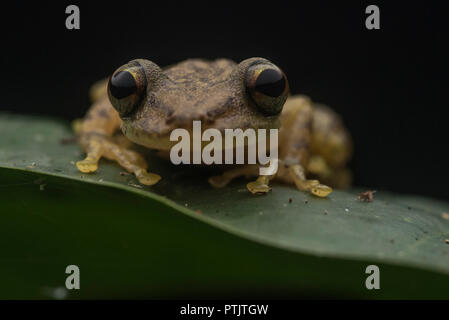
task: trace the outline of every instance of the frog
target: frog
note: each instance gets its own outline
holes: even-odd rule
[[[292,95],[286,75],[279,67],[269,60],[261,57],[252,57],[239,62],[224,58],[212,60],[193,58],[161,68],[156,63],[146,59],[134,59],[116,69],[109,78],[101,80],[93,85],[89,91],[92,103],[85,116],[74,127],[80,146],[86,154],[84,159],[76,162],[76,166],[81,173],[92,173],[97,171],[100,159],[104,158],[115,161],[128,172],[133,174],[141,184],[149,186],[159,183],[161,176],[148,170],[148,161],[131,146],[136,144],[166,155],[174,144],[169,135],[176,127],[192,131],[192,121],[201,121],[204,129],[213,128],[222,131],[226,129],[279,129],[277,172],[270,175],[259,175],[260,164],[237,165],[207,179],[212,187],[222,188],[238,177],[255,178],[245,186],[253,194],[265,194],[272,190],[271,181],[277,181],[294,186],[300,191],[309,193],[322,198],[326,197],[336,188],[346,188],[351,182],[351,172],[347,167],[353,151],[352,139],[340,116],[328,106],[315,103],[307,95]]]

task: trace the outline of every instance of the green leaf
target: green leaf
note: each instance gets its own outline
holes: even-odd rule
[[[207,178],[216,169],[174,166],[150,152],[146,153],[151,170],[164,178],[152,187],[141,186],[132,175],[119,174],[123,171],[116,163],[102,160],[96,174],[81,174],[73,164],[84,155],[76,143],[65,143],[73,134],[68,123],[49,118],[0,114],[0,298],[76,298],[271,297],[449,298],[449,240],[449,222],[441,214],[449,211],[448,203],[412,196],[403,196],[378,191],[372,204],[356,200],[359,190],[336,191],[327,199],[319,199],[286,186],[275,184],[272,192],[264,196],[253,196],[245,189],[246,181],[241,178],[222,190],[208,186]],[[65,291],[66,265],[79,265],[81,273],[81,290]],[[370,263],[380,267],[380,290],[367,290],[365,286],[365,269]]]

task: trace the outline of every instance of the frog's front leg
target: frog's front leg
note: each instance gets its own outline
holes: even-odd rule
[[[110,103],[106,95],[97,100],[92,106],[83,120],[75,126],[75,131],[79,139],[80,145],[86,153],[85,159],[77,162],[76,165],[79,170],[84,173],[88,173],[95,172],[98,168],[98,162],[103,157],[116,161],[129,172],[134,173],[138,180],[143,184],[148,185],[153,185],[161,179],[160,175],[146,172],[147,165],[145,160],[137,152],[128,149],[128,145],[122,140],[112,138],[114,134],[121,124],[121,120],[117,112]]]
[[[125,148],[116,142],[109,138],[104,136],[100,136],[93,134],[81,136],[80,141],[84,140],[80,145],[84,145],[87,155],[85,159],[76,163],[77,168],[82,172],[87,173],[96,171],[98,167],[98,162],[102,156],[103,157],[117,162],[130,173],[134,173],[139,182],[145,185],[152,185],[158,182],[162,178],[158,175],[146,171],[147,166],[146,161],[136,152]]]

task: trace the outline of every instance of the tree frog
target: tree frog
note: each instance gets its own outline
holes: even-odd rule
[[[133,173],[143,185],[153,185],[162,178],[157,174],[149,172],[146,160],[138,153],[130,148],[133,143],[164,152],[169,151],[174,142],[169,139],[171,131],[176,128],[191,130],[193,120],[202,120],[203,127],[220,129],[279,128],[279,166],[276,174],[270,176],[258,175],[258,165],[240,165],[208,179],[213,187],[222,187],[239,176],[259,176],[247,185],[248,190],[254,194],[264,194],[271,190],[269,182],[274,179],[293,185],[301,191],[309,192],[319,197],[325,197],[332,192],[332,187],[344,187],[350,183],[352,173],[345,167],[352,154],[351,136],[338,115],[326,106],[313,103],[308,97],[300,95],[290,95],[287,77],[281,69],[267,59],[256,57],[247,59],[239,63],[226,59],[209,60],[191,59],[163,68],[151,61],[143,59],[133,60],[117,69],[110,78],[94,84],[91,89],[92,104],[85,117],[74,126],[79,142],[86,155],[85,159],[76,163],[77,168],[84,173],[97,171],[99,159],[103,157],[117,162],[129,172]],[[309,175],[320,180],[308,179]]]

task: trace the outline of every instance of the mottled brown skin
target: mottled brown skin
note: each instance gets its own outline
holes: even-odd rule
[[[314,180],[308,180],[305,173],[315,176],[325,182],[337,187],[347,186],[351,179],[350,172],[345,167],[352,153],[352,146],[350,136],[337,115],[327,107],[314,105],[306,96],[291,96],[285,103],[281,114],[268,116],[263,114],[248,93],[245,83],[248,67],[256,65],[275,67],[270,61],[262,58],[250,58],[238,64],[230,60],[222,59],[211,61],[192,59],[162,69],[150,61],[141,59],[135,60],[120,68],[116,72],[131,68],[136,65],[143,67],[148,84],[145,88],[145,96],[132,113],[120,116],[112,104],[106,88],[107,81],[102,81],[94,85],[91,92],[93,103],[86,116],[75,128],[80,144],[87,155],[85,159],[77,162],[78,169],[84,173],[97,171],[99,158],[104,157],[116,161],[128,171],[134,173],[141,183],[151,185],[159,181],[160,176],[146,171],[147,163],[137,152],[128,149],[132,142],[154,149],[167,151],[176,143],[169,140],[170,132],[176,128],[191,129],[193,120],[202,120],[202,129],[215,128],[219,130],[241,128],[279,128],[279,168],[276,176],[261,176],[255,181],[247,184],[248,188],[254,194],[266,193],[271,189],[267,183],[272,179],[277,179],[286,183],[295,184],[300,191],[308,191],[318,196],[327,196],[333,189]],[[208,180],[214,187],[222,187],[238,176],[258,176],[258,165],[242,165]],[[125,137],[114,135],[120,128]]]

